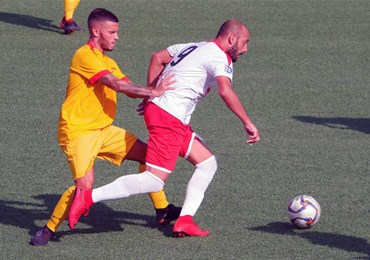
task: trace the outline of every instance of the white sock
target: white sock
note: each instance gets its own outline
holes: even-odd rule
[[[196,165],[196,169],[188,183],[187,187],[185,200],[181,211],[180,216],[189,215],[194,216],[196,212],[200,206],[204,198],[204,194],[214,175],[217,169],[217,161],[214,155],[206,160]]]
[[[145,193],[154,192],[158,192],[162,190],[164,185],[163,181],[148,171],[142,173],[123,176],[108,184],[98,188],[92,190],[92,199],[94,203],[101,201],[122,198],[127,197],[131,195]]]

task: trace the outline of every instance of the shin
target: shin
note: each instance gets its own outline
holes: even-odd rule
[[[194,216],[204,198],[204,194],[208,186],[212,180],[215,173],[217,169],[217,162],[215,156],[211,156],[211,157],[196,165],[196,169],[187,186],[186,196],[182,210],[180,216],[189,215]]]
[[[123,176],[108,184],[104,186],[94,189],[92,194],[92,198],[94,203],[101,201],[122,198],[127,197],[131,195],[145,193],[153,192],[157,192],[162,190],[164,185],[163,181],[148,171],[139,174],[135,174]]]

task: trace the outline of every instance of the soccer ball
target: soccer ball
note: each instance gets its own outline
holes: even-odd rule
[[[291,200],[288,206],[288,217],[291,222],[295,225],[300,228],[309,228],[316,224],[320,218],[321,212],[321,208],[319,204],[313,197],[306,195],[299,195]]]

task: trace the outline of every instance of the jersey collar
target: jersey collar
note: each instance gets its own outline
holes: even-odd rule
[[[226,54],[228,60],[228,64],[230,65],[232,61],[232,60],[229,54],[226,52],[225,51],[222,47],[220,41],[217,39],[212,40],[210,41],[214,43]]]
[[[97,48],[95,48],[94,44],[89,40],[87,43],[88,47],[89,46],[91,50],[92,51],[96,54],[100,54],[100,55],[104,56],[104,54],[100,52]]]

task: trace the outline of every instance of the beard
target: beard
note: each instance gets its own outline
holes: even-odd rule
[[[112,46],[112,45],[107,44],[103,47],[104,51],[113,51],[115,45]]]
[[[230,48],[228,52],[229,55],[234,63],[235,63],[244,52],[240,53],[238,50],[239,43],[239,39],[237,39],[237,40]]]

